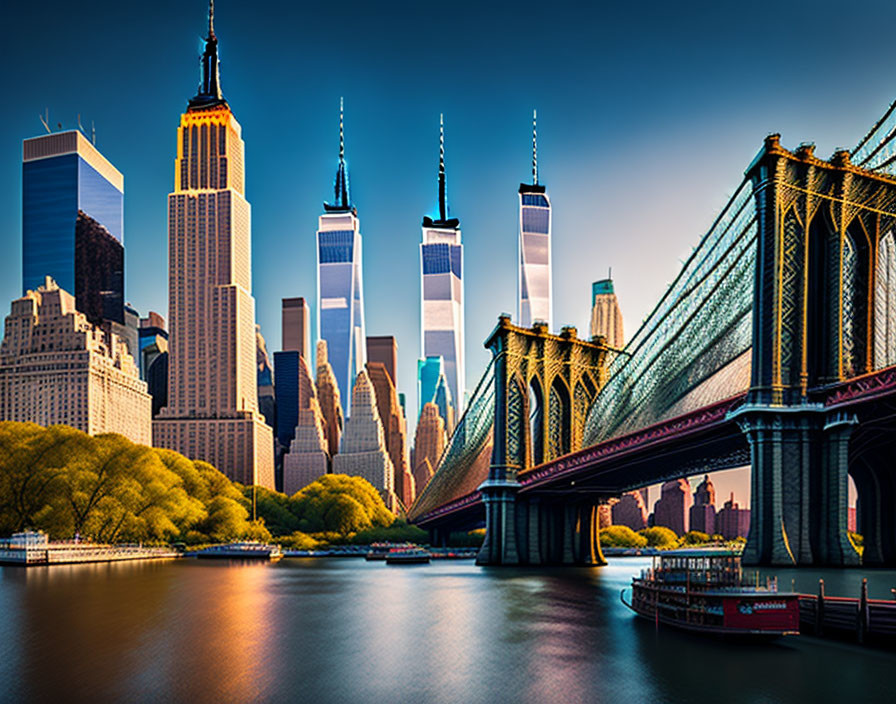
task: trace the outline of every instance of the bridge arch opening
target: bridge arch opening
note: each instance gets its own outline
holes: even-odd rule
[[[571,425],[570,398],[568,388],[559,375],[551,385],[549,400],[548,453],[549,459],[554,459],[570,452],[570,435]]]
[[[874,330],[874,367],[879,369],[896,364],[896,242],[893,231],[889,230],[881,239],[878,245],[875,273],[874,310],[873,324]]]
[[[868,302],[870,297],[869,284],[870,260],[870,238],[861,218],[857,217],[845,231],[842,244],[841,269],[842,300],[841,307],[842,363],[842,377],[848,378],[870,371],[868,360],[869,339]]]
[[[529,449],[532,465],[538,465],[544,463],[544,427],[543,394],[537,378],[533,377],[529,382],[528,405]]]

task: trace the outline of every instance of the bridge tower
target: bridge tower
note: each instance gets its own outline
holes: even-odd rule
[[[607,346],[603,336],[589,341],[578,339],[575,327],[565,327],[559,335],[550,335],[546,324],[537,323],[530,329],[512,325],[509,316],[501,316],[497,327],[484,345],[492,351],[495,389],[492,455],[488,478],[480,487],[486,511],[486,537],[477,559],[477,564],[500,565],[533,564],[604,564],[598,539],[597,506],[601,497],[585,494],[553,498],[549,496],[518,496],[518,473],[581,448],[586,413],[604,381]]]
[[[803,145],[793,153],[781,147],[778,135],[770,135],[746,174],[752,183],[757,219],[757,260],[754,290],[751,388],[745,404],[733,414],[750,443],[752,470],[751,529],[743,561],[748,564],[857,565],[860,557],[847,536],[847,476],[850,466],[850,438],[859,420],[854,414],[826,408],[821,401],[823,387],[872,371],[874,367],[875,279],[882,250],[896,226],[896,179],[855,167],[846,151],[837,151],[829,162],[814,156],[814,145]]]

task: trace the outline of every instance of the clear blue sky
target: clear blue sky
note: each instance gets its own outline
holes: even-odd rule
[[[336,162],[338,100],[345,95],[347,152],[353,197],[361,218],[368,335],[395,335],[399,342],[399,388],[415,408],[415,361],[419,353],[419,220],[435,212],[438,114],[445,112],[450,213],[461,220],[466,251],[467,377],[473,387],[488,359],[481,345],[501,311],[515,312],[517,185],[530,177],[530,110],[539,109],[539,172],[554,204],[554,322],[587,328],[590,284],[611,266],[629,334],[634,331],[727,198],[768,132],[781,131],[786,146],[815,140],[821,157],[855,143],[896,95],[893,54],[884,36],[868,28],[896,26],[896,4],[889,2],[626,3],[508,2],[243,2],[218,0],[216,14],[223,91],[243,127],[247,159],[247,196],[253,211],[253,268],[257,315],[271,352],[280,348],[280,298],[303,295],[315,304],[314,235],[322,200],[331,198]],[[0,310],[21,293],[21,140],[42,132],[37,116],[49,107],[51,124],[96,123],[98,148],[125,174],[126,297],[139,310],[167,313],[166,195],[172,189],[176,126],[188,98],[195,94],[207,6],[202,0],[5,3],[0,151]]]

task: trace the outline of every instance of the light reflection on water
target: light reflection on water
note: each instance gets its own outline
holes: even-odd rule
[[[619,592],[649,560],[620,559],[603,568],[541,569],[478,568],[466,561],[402,567],[344,559],[288,559],[276,564],[229,563],[196,561],[41,568],[0,568],[0,701],[169,701],[190,703],[259,701],[344,702],[720,702],[893,701],[889,688],[896,655],[806,639],[792,639],[765,646],[733,645],[664,629],[634,618],[619,601]],[[824,572],[830,595],[861,581],[861,572]],[[888,593],[896,572],[868,572],[872,593]],[[799,572],[797,578],[816,586],[819,573]],[[782,588],[789,585],[790,574],[780,570]]]

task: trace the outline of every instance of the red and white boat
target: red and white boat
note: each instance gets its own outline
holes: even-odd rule
[[[799,594],[777,591],[777,580],[769,580],[763,585],[758,582],[758,571],[753,580],[745,579],[738,552],[725,549],[691,549],[665,552],[654,559],[654,565],[632,581],[630,602],[625,601],[625,589],[621,594],[622,602],[640,616],[653,622],[687,630],[713,634],[758,638],[776,637],[799,634]]]

